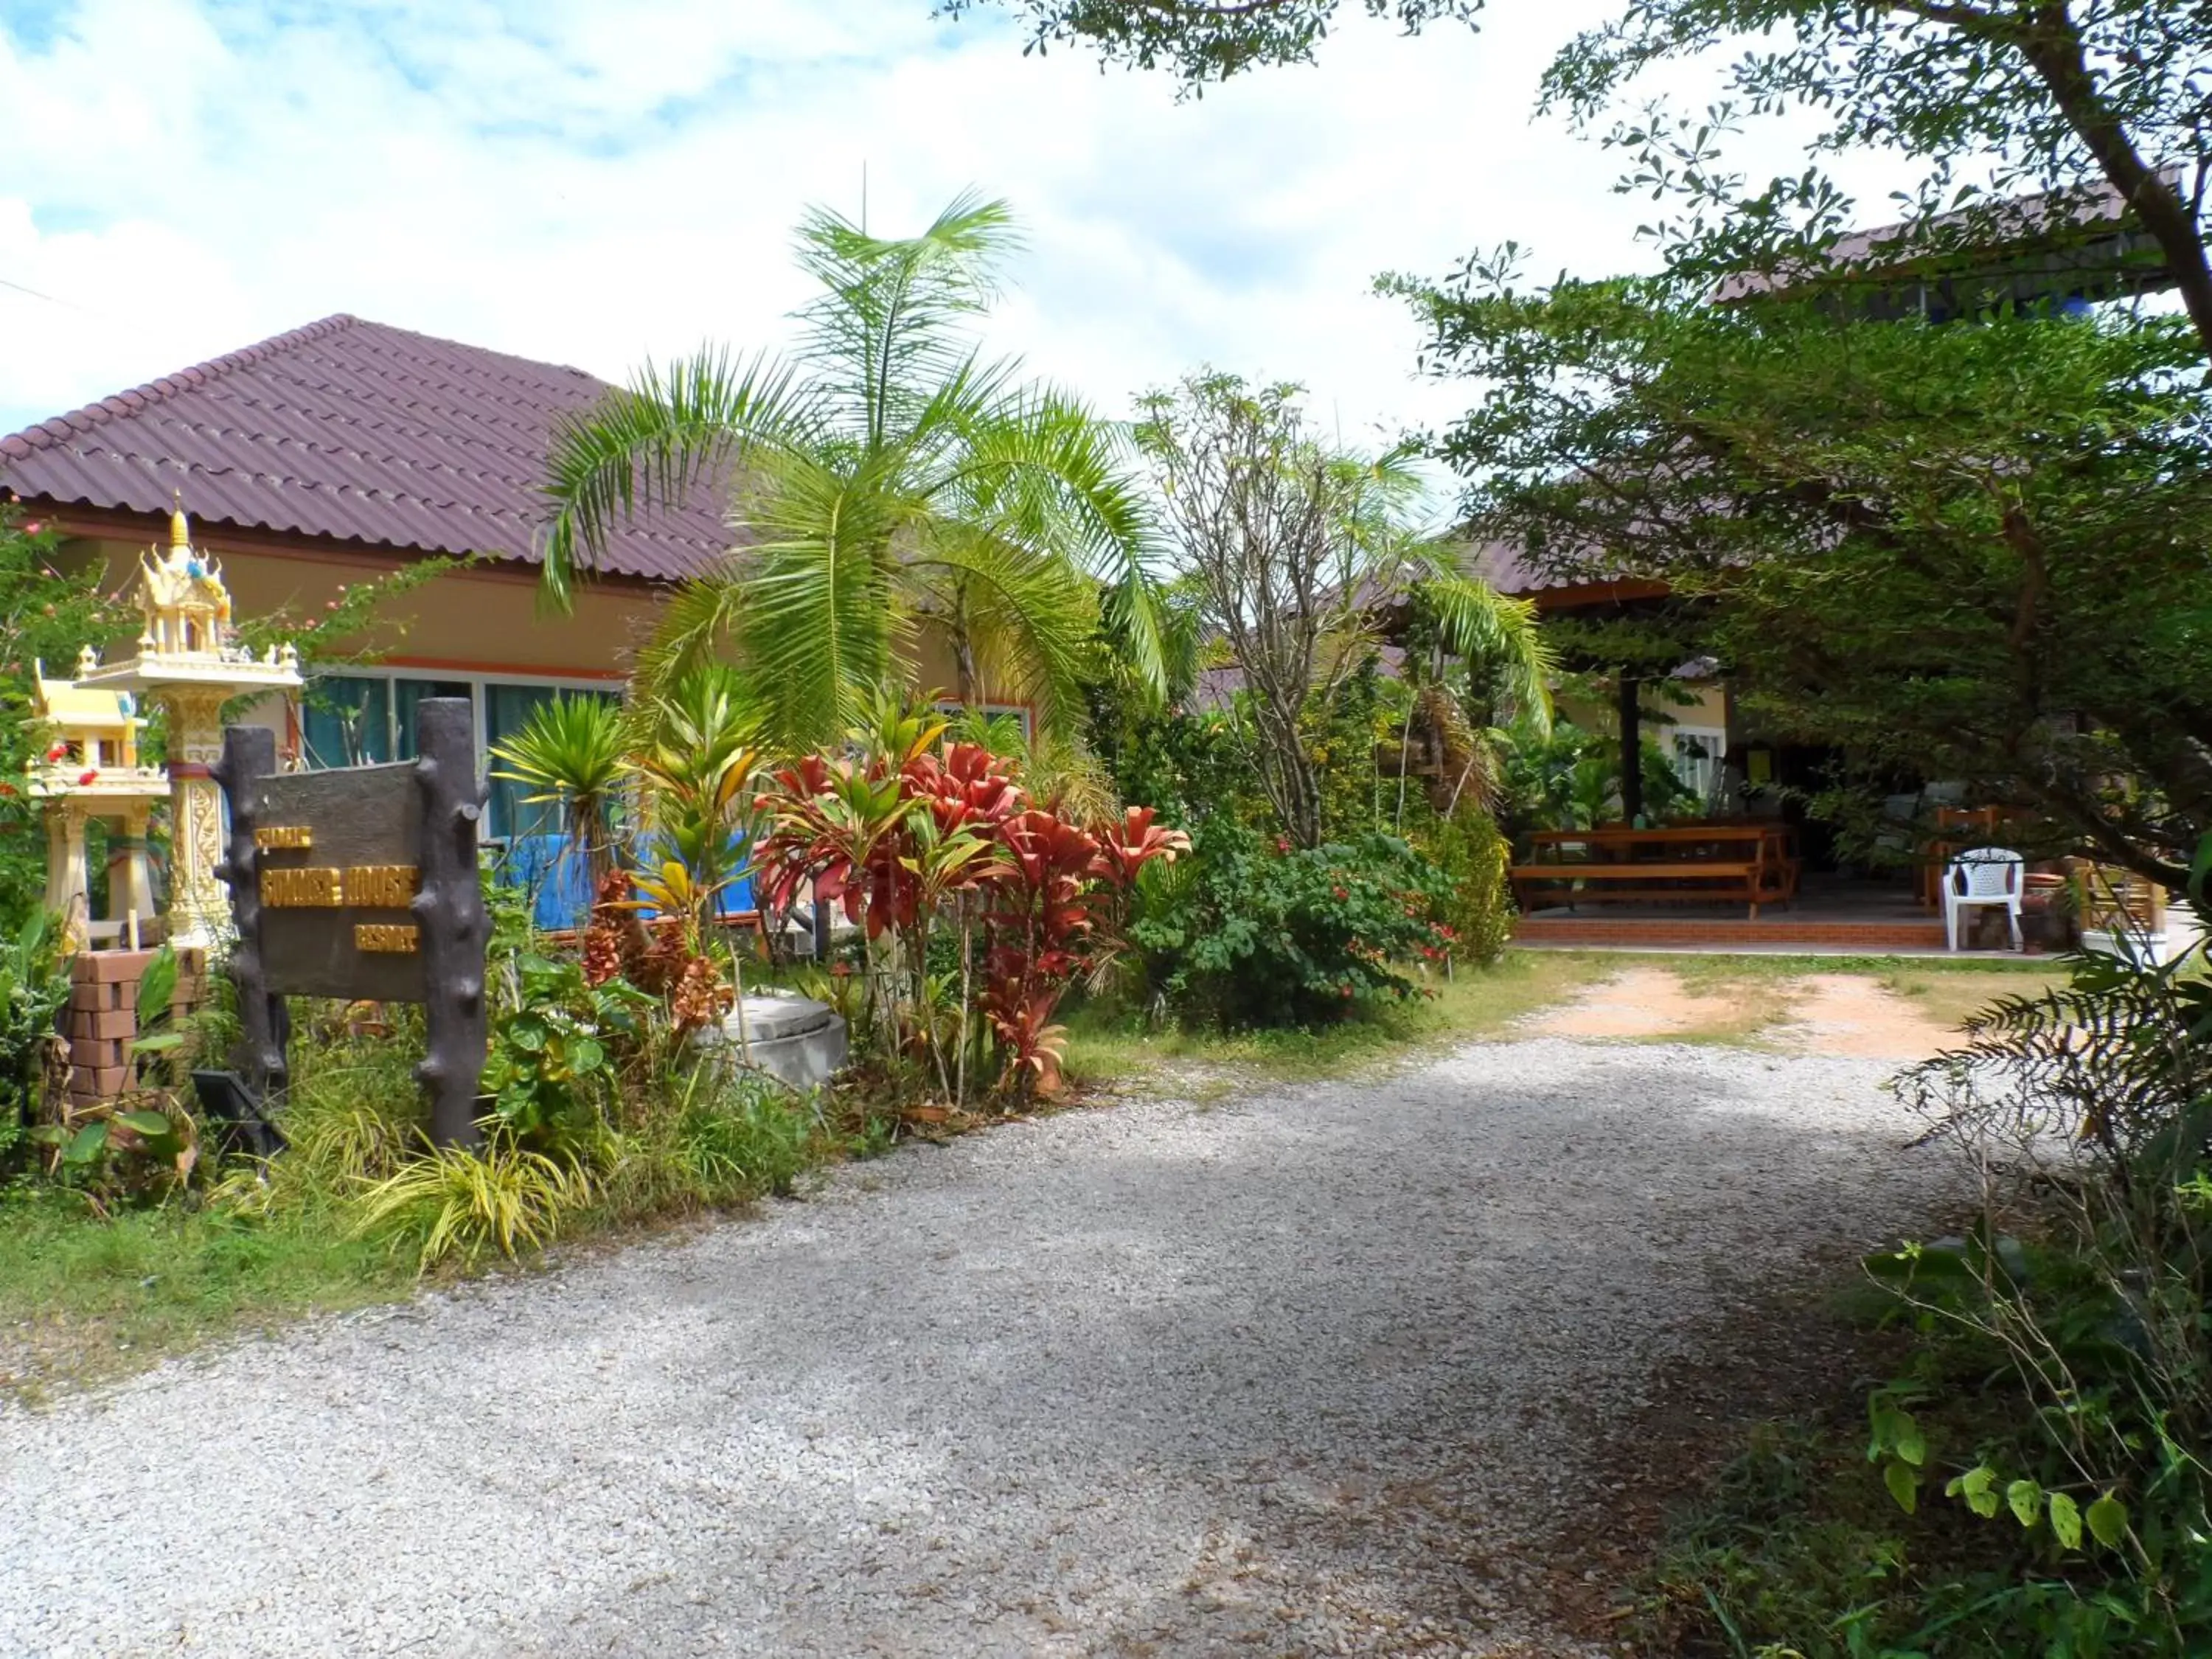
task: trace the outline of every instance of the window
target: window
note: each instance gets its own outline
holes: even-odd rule
[[[303,696],[301,729],[305,764],[314,769],[382,763],[414,758],[416,708],[426,697],[465,697],[472,705],[480,764],[487,774],[494,768],[489,750],[520,730],[538,707],[557,695],[615,698],[603,684],[487,677],[432,678],[369,670],[333,670],[317,676]],[[526,787],[493,779],[484,835],[493,840],[548,832],[556,828],[550,807],[525,803]]]
[[[1724,729],[1675,726],[1671,729],[1672,755],[1674,770],[1684,784],[1709,805],[1717,800],[1722,782],[1721,763],[1728,748]]]
[[[302,738],[307,765],[317,769],[386,763],[392,758],[391,725],[391,683],[386,679],[349,676],[319,675],[303,696]]]
[[[1004,737],[994,736],[990,746],[996,749],[1026,745],[1031,735],[1032,710],[1027,704],[987,703],[974,710],[957,700],[939,700],[933,707],[939,714],[957,719],[968,714],[979,714],[987,729],[994,734],[1004,732]]]

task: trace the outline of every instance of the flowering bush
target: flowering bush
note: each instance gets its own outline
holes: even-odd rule
[[[1408,997],[1423,991],[1412,964],[1442,961],[1454,945],[1453,930],[1440,919],[1451,896],[1449,880],[1401,840],[1380,835],[1301,851],[1222,818],[1202,826],[1188,866],[1139,883],[1129,939],[1143,952],[1152,988],[1189,1014],[1229,1025],[1312,1024],[1340,1018],[1364,996]]]

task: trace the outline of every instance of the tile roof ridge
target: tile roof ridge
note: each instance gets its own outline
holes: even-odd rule
[[[116,418],[134,415],[182,391],[197,388],[235,370],[284,354],[310,342],[361,325],[362,319],[342,312],[158,379],[40,422],[16,434],[0,435],[0,456],[21,459]]]
[[[562,363],[386,323],[358,317],[348,317],[343,319],[362,328],[389,335],[396,335],[458,352],[472,358],[495,359],[542,374],[549,370],[569,375],[602,386],[610,386],[603,378],[575,365]]]

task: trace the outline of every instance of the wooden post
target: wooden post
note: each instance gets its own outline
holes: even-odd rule
[[[1624,669],[1618,678],[1618,703],[1622,770],[1620,788],[1623,823],[1633,827],[1644,811],[1641,773],[1640,681]]]
[[[476,1144],[479,1138],[477,1100],[489,1042],[483,969],[489,924],[479,884],[477,842],[485,792],[476,771],[471,704],[464,698],[428,698],[417,704],[416,775],[422,805],[418,890],[410,906],[417,923],[426,988],[426,1054],[416,1074],[430,1096],[430,1137],[438,1146]]]
[[[212,873],[229,888],[231,914],[237,937],[229,954],[228,970],[237,989],[242,1040],[236,1062],[240,1079],[261,1109],[278,1105],[289,1084],[289,1009],[284,997],[267,992],[261,937],[262,906],[258,882],[259,852],[255,837],[260,781],[276,772],[276,734],[266,727],[234,726],[224,729],[222,757],[210,770],[222,789],[228,809],[229,835],[226,855]]]

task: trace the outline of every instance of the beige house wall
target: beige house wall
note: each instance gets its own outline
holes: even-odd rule
[[[1659,738],[1672,726],[1717,731],[1728,730],[1728,697],[1725,685],[1718,681],[1670,682],[1668,692],[1662,694],[1647,683],[1638,701],[1645,736]],[[1611,700],[1565,697],[1557,702],[1559,716],[1587,731],[1612,731],[1618,724]]]
[[[657,617],[664,591],[637,581],[583,582],[576,589],[573,610],[565,615],[542,608],[536,568],[506,563],[451,570],[380,605],[371,627],[338,649],[368,653],[375,670],[444,676],[620,684]],[[220,562],[236,617],[258,618],[281,614],[305,623],[323,614],[348,586],[376,580],[398,567],[390,557],[230,540],[218,530],[194,526],[194,544]],[[127,597],[150,541],[104,535],[76,538],[66,544],[64,558],[100,564],[106,586]],[[915,690],[948,694],[957,680],[953,655],[942,634],[932,629],[918,642]],[[286,713],[282,699],[272,698],[249,717],[286,735]],[[109,642],[110,657],[129,654],[132,635]],[[1005,707],[1013,700],[993,694],[986,701]]]
[[[579,586],[573,611],[566,617],[540,611],[537,571],[506,564],[448,571],[380,607],[377,622],[346,650],[374,650],[382,665],[478,672],[618,679],[659,610],[660,594],[641,584],[591,583]],[[259,617],[282,613],[306,623],[324,613],[347,586],[375,580],[396,568],[395,562],[374,556],[227,546],[220,534],[195,531],[195,544],[220,562],[236,616]],[[108,586],[128,592],[146,547],[104,539],[70,543],[69,555],[102,564]]]

